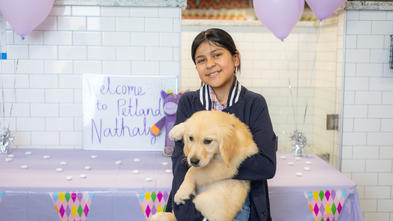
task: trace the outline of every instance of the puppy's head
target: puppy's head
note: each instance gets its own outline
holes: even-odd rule
[[[228,167],[232,159],[237,152],[237,144],[234,134],[235,127],[234,116],[223,112],[211,111],[201,111],[195,113],[183,123],[176,125],[169,133],[170,138],[177,140],[184,139],[184,153],[187,158],[188,164],[195,167],[203,167],[209,164],[210,161],[216,157],[221,157]]]

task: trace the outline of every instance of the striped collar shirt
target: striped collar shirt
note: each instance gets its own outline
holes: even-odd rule
[[[234,83],[233,83],[229,92],[228,100],[223,104],[220,104],[213,90],[210,86],[205,84],[201,87],[199,92],[200,94],[200,101],[206,110],[214,110],[221,111],[227,107],[229,107],[238,102],[241,90],[241,86],[237,79],[235,79]]]

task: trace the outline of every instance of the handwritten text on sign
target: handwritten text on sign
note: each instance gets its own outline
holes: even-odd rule
[[[153,137],[149,128],[161,118],[164,114],[162,105],[163,101],[160,95],[161,90],[171,90],[176,92],[177,88],[177,81],[175,76],[116,76],[94,75],[84,75],[83,80],[83,139],[84,147],[88,149],[116,149],[139,150],[161,150],[164,146],[165,136]]]

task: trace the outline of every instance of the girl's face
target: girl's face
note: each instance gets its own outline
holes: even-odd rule
[[[214,89],[226,89],[229,91],[233,81],[234,77],[235,66],[239,66],[240,62],[239,56],[238,54],[232,55],[226,48],[218,46],[212,42],[208,41],[203,41],[199,46],[196,51],[195,56],[196,68],[200,78],[204,83],[209,85]]]

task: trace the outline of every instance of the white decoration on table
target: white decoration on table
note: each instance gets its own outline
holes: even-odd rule
[[[87,175],[85,174],[80,174],[80,178],[85,179],[87,178]]]
[[[64,166],[68,164],[67,163],[66,161],[61,161],[59,164]]]
[[[10,158],[14,158],[16,156],[13,154],[8,154],[9,159]]]
[[[14,159],[12,158],[5,158],[6,163],[7,162],[10,162]]]
[[[162,162],[161,164],[164,166],[168,165],[168,162]]]
[[[165,169],[165,173],[172,173],[172,170],[171,169],[167,169],[166,171]]]
[[[56,168],[56,171],[59,172],[63,172],[63,168]]]
[[[84,169],[87,170],[91,170],[91,166],[85,166]]]
[[[151,182],[153,179],[150,177],[146,177],[145,180],[147,182]]]
[[[91,155],[91,157],[90,155],[91,159],[96,159],[97,157],[97,155]]]
[[[138,158],[134,158],[133,161],[136,162],[140,162],[140,159]]]
[[[296,176],[300,177],[304,175],[303,174],[302,172],[296,172]]]
[[[30,167],[27,165],[21,165],[20,168],[23,169],[28,169]]]
[[[139,170],[136,169],[132,171],[132,173],[137,174],[139,174]]]
[[[119,160],[114,162],[116,163],[114,164],[119,165],[123,163],[121,162],[123,161]]]
[[[295,157],[296,162],[297,161],[301,160],[301,157]]]
[[[33,153],[31,151],[27,151],[26,150],[25,155],[31,155]]]
[[[73,180],[72,179],[72,176],[66,176],[66,180],[69,181]]]
[[[52,157],[49,155],[45,155],[44,154],[43,159],[50,159]]]
[[[306,171],[310,171],[312,169],[309,167],[304,167],[305,172]]]
[[[280,158],[284,160],[288,158],[287,157],[283,155],[284,156],[280,156]]]
[[[0,153],[3,153],[8,154],[11,150],[11,143],[13,143],[14,138],[15,137],[11,135],[11,130],[10,132],[9,128],[0,128]],[[3,118],[5,113],[4,108],[4,102],[3,103]],[[11,112],[12,108],[10,110],[10,115],[11,117]],[[2,88],[3,90],[5,89],[3,88]],[[3,94],[2,92],[3,95],[4,96],[4,92]],[[4,100],[4,98],[3,96],[3,100]]]
[[[294,162],[290,161],[287,163],[289,166],[293,166],[294,164]]]
[[[303,156],[303,150],[307,145],[307,139],[303,134],[303,133],[296,130],[295,130],[293,135],[289,138],[293,141],[291,153],[295,156]],[[307,106],[309,105],[306,105],[304,120],[305,120],[307,112]],[[295,121],[296,123],[296,118]]]
[[[312,163],[311,161],[306,161],[305,163],[309,165],[313,164]]]

